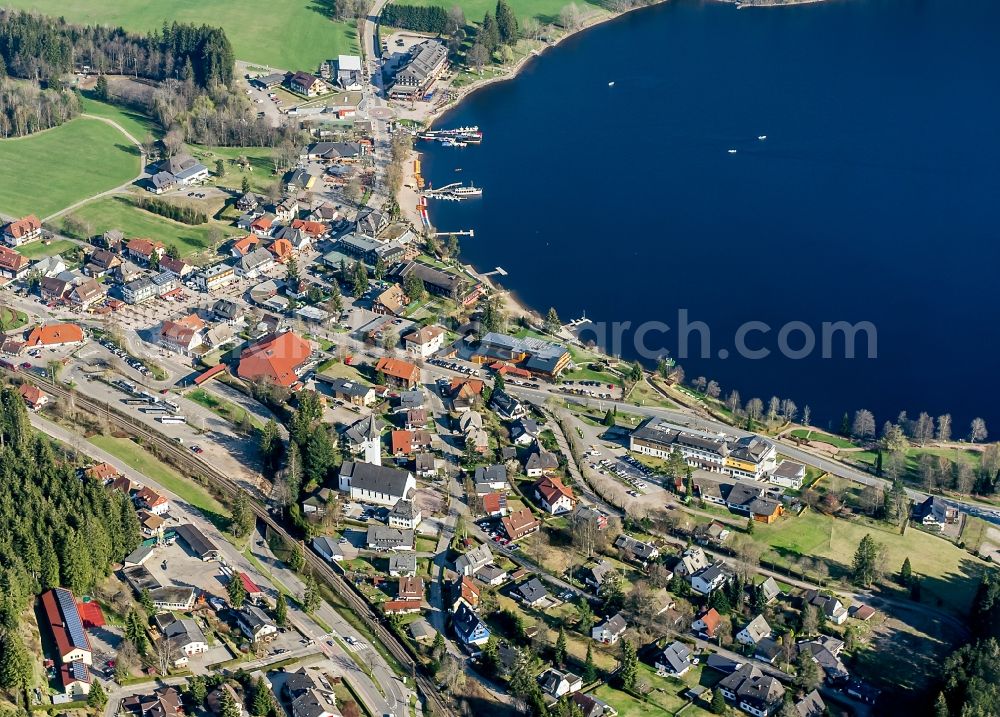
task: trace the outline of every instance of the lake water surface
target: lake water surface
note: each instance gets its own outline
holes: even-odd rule
[[[620,352],[635,359],[634,329],[644,322],[663,321],[672,331],[647,334],[647,345],[679,355],[679,311],[711,329],[708,357],[702,358],[701,334],[692,334],[684,364],[689,377],[704,375],[747,398],[776,395],[811,405],[815,424],[836,421],[844,411],[871,408],[879,425],[902,410],[954,414],[957,434],[982,415],[1000,436],[998,370],[1000,151],[1000,4],[987,0],[849,0],[786,8],[746,9],[681,0],[632,13],[583,33],[531,61],[517,79],[479,90],[441,121],[439,127],[479,124],[486,134],[482,146],[458,149],[420,143],[426,176],[436,187],[460,179],[486,188],[482,200],[431,205],[432,222],[443,231],[474,227],[477,236],[463,241],[463,257],[484,271],[499,265],[511,273],[502,283],[537,311],[554,305],[562,317],[631,323]],[[877,358],[867,359],[867,336],[857,339],[859,358],[844,359],[842,341],[833,341],[833,359],[821,357],[822,322],[871,322],[877,331]],[[805,359],[780,356],[779,329],[803,321],[816,336],[817,348]],[[765,359],[742,358],[736,348],[737,331],[748,322],[759,322],[744,343],[772,353]],[[792,325],[788,347],[802,347],[802,325]]]

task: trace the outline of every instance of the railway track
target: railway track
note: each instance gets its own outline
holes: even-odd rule
[[[443,699],[432,680],[422,672],[414,656],[398,637],[384,626],[378,616],[352,586],[309,546],[299,541],[278,523],[257,497],[217,469],[146,424],[110,405],[96,400],[43,378],[3,369],[8,375],[33,382],[54,397],[74,400],[76,406],[97,415],[104,415],[117,427],[142,440],[155,449],[161,457],[188,471],[194,476],[215,484],[225,495],[234,496],[241,491],[248,495],[250,505],[258,519],[285,541],[302,545],[306,563],[318,577],[324,579],[327,583],[365,623],[375,637],[396,660],[407,669],[426,705],[432,707],[433,714],[455,717],[455,712]]]

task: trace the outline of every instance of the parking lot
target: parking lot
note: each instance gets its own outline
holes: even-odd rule
[[[477,525],[485,532],[492,542],[491,548],[497,548],[512,553],[520,551],[520,546],[515,542],[508,539],[505,535],[499,518],[484,518],[477,521]]]
[[[665,478],[656,474],[630,455],[616,456],[609,458],[603,458],[600,451],[592,449],[583,454],[586,459],[591,461],[588,466],[599,473],[612,475],[630,487],[628,494],[637,499],[648,491],[650,484],[646,481],[659,482]]]

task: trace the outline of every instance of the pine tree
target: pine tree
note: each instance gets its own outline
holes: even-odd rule
[[[242,194],[248,194],[251,190],[251,186],[248,177],[244,176],[241,182],[241,190]]]
[[[241,717],[241,707],[237,702],[231,690],[223,690],[221,717]]]
[[[516,17],[511,9],[505,0],[498,0],[495,13],[499,41],[506,45],[514,45],[518,38],[518,25]]]
[[[615,416],[611,409],[608,409],[603,420],[603,425],[609,427],[613,427],[615,424]]]
[[[250,714],[256,717],[263,717],[268,714],[274,704],[271,691],[263,677],[260,677],[255,681],[252,699],[250,706]]]
[[[107,78],[104,74],[100,74],[96,82],[95,89],[95,94],[98,99],[106,102],[109,98],[109,86]]]
[[[747,519],[746,529],[745,530],[746,534],[751,535],[753,534],[755,526],[755,521],[752,516]]]
[[[557,665],[561,666],[565,664],[567,656],[567,640],[564,627],[560,626],[554,653],[554,659]]]
[[[950,717],[950,711],[943,692],[940,692],[935,702],[934,711],[935,717]]]
[[[250,506],[246,495],[241,491],[235,496],[231,510],[230,530],[235,537],[239,538],[250,534],[253,530],[256,524],[256,517]]]
[[[497,49],[500,44],[500,38],[499,29],[495,17],[487,11],[479,30],[478,40],[490,55]]]
[[[594,662],[592,650],[592,645],[588,640],[583,675],[582,675],[584,683],[590,683],[597,679],[597,671]]]
[[[852,566],[852,581],[864,587],[870,587],[876,578],[878,557],[880,548],[878,544],[870,534],[866,534],[861,540],[854,556]]]
[[[305,559],[302,547],[299,543],[295,543],[291,550],[288,561],[290,567],[294,570],[299,571],[305,566]]]
[[[729,710],[724,695],[719,688],[714,689],[710,705],[711,711],[715,714],[723,715]]]
[[[633,688],[637,679],[638,669],[638,665],[636,649],[629,639],[622,640],[621,649],[620,666],[617,676],[620,684],[624,689],[629,690]]]
[[[275,604],[275,619],[276,623],[279,627],[283,627],[287,624],[288,616],[288,611],[287,602],[284,593],[279,592]]]
[[[91,688],[87,698],[87,702],[88,706],[98,711],[103,710],[108,700],[107,695],[99,680],[95,679],[92,682]]]
[[[32,669],[30,660],[26,649],[18,632],[14,631],[7,631],[0,646],[0,688],[12,692],[26,689],[31,678]]]
[[[550,307],[545,318],[545,327],[547,331],[552,332],[558,331],[562,323],[554,307]]]
[[[312,613],[319,607],[321,600],[316,580],[311,572],[305,576],[304,587],[302,598],[302,605],[304,610],[308,613]]]
[[[242,607],[246,600],[247,596],[246,588],[238,574],[233,574],[230,578],[227,584],[227,592],[231,606],[238,610]]]
[[[387,268],[383,257],[379,255],[374,266],[373,274],[376,281],[382,281],[386,273]]]
[[[910,561],[908,557],[906,557],[902,565],[899,576],[900,584],[905,586],[910,584],[912,576],[912,569]]]

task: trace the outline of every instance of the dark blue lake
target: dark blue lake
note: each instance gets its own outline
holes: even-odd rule
[[[426,176],[436,187],[460,179],[484,187],[484,198],[460,203],[432,202],[431,219],[441,231],[475,228],[476,237],[462,241],[463,258],[484,270],[500,265],[510,273],[501,283],[536,311],[555,306],[563,320],[583,315],[599,322],[632,322],[620,353],[635,359],[632,331],[643,322],[663,321],[673,330],[647,335],[646,344],[678,355],[679,310],[710,327],[709,358],[701,358],[700,334],[692,334],[684,365],[689,378],[702,374],[747,398],[777,395],[810,406],[818,426],[861,407],[873,410],[879,425],[900,411],[954,414],[956,435],[979,415],[1000,435],[997,381],[1000,172],[1000,4],[987,0],[841,1],[787,8],[743,9],[681,0],[630,14],[583,33],[531,61],[517,79],[479,90],[436,126],[481,125],[484,144],[462,149],[420,143]],[[861,358],[844,359],[843,340],[832,342],[834,358],[821,358],[822,323],[870,321],[877,331],[877,358],[868,359],[865,333],[855,341]],[[790,322],[805,322],[818,344],[806,359],[780,356],[779,330]],[[764,322],[771,332],[750,331],[745,344],[772,352],[766,359],[741,358],[735,347],[738,328],[749,321]],[[795,350],[804,344],[801,325],[786,342]]]

